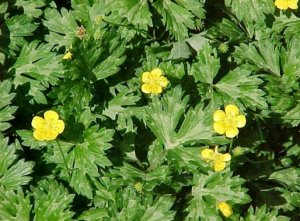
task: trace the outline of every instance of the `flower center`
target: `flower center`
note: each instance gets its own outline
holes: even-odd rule
[[[231,116],[227,116],[227,117],[223,119],[222,123],[224,127],[225,129],[226,127],[226,130],[233,128],[236,128],[237,126],[237,121],[236,117]]]

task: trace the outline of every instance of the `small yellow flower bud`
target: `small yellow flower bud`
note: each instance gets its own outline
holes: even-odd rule
[[[69,51],[68,51],[64,54],[63,59],[66,60],[70,60],[72,58],[73,54]]]
[[[143,189],[143,184],[141,182],[137,182],[136,184],[135,182],[134,188],[137,192],[141,193]]]

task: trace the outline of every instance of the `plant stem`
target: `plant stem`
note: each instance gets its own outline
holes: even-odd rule
[[[69,178],[71,181],[71,173],[68,167],[67,163],[66,158],[61,147],[61,145],[60,145],[58,140],[56,140],[57,143],[60,151],[63,158],[64,163],[66,168],[68,172]]]
[[[257,125],[260,138],[262,144],[264,142],[264,138],[262,132],[260,123],[258,119],[256,118],[258,117],[255,117]]]
[[[232,150],[233,142],[233,138],[231,138],[230,143],[229,150],[229,154]]]

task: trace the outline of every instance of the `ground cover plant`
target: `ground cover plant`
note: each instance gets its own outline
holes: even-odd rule
[[[300,13],[297,0],[82,0],[62,1],[40,0],[15,0],[0,2],[0,220],[11,221],[73,221],[129,221],[208,220],[273,221],[300,220],[300,90],[299,86],[300,68]]]

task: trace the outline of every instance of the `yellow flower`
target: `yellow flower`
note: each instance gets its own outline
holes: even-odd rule
[[[64,54],[63,59],[66,60],[70,60],[72,58],[73,54],[69,51],[68,51]]]
[[[225,202],[219,202],[217,205],[217,207],[226,218],[227,218],[232,215],[233,212],[231,206]]]
[[[37,116],[35,116],[32,120],[31,124],[34,129],[33,136],[36,140],[42,141],[47,140],[52,140],[56,139],[56,137],[64,131],[65,125],[63,120],[59,120],[59,116],[58,115],[55,111],[49,110],[44,113],[44,118]]]
[[[167,86],[169,82],[167,78],[163,76],[162,77],[162,72],[159,68],[155,68],[150,72],[144,72],[142,75],[142,82],[144,83],[141,88],[142,92],[146,93],[147,94],[151,93],[154,94],[158,94],[162,93],[163,89],[163,88],[167,87]]]
[[[240,128],[244,127],[246,123],[246,119],[244,115],[239,115],[239,110],[237,106],[233,105],[227,105],[225,108],[225,112],[222,110],[218,110],[214,113],[213,117],[214,121],[215,121],[213,126],[215,131],[219,134],[223,135],[224,133],[228,138],[232,138],[238,135],[239,131],[238,128]]]
[[[227,162],[231,160],[231,156],[229,153],[223,154],[218,152],[218,147],[215,147],[215,150],[214,150],[207,148],[201,151],[201,155],[203,159],[204,159],[208,162],[212,162],[213,167],[216,172],[224,170],[226,166],[226,162]]]
[[[286,10],[290,8],[291,9],[298,9],[298,0],[276,0],[275,2],[275,6],[280,9],[282,10]]]

